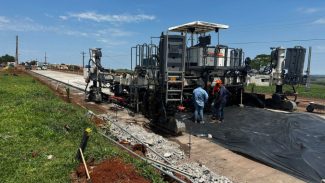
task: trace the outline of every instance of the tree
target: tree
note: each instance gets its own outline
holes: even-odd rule
[[[11,56],[7,54],[5,55],[0,57],[0,65],[1,63],[5,63],[5,64],[9,62],[15,62],[15,57]]]
[[[29,62],[31,66],[32,65],[37,65],[37,61],[35,60],[33,60]]]
[[[74,65],[68,65],[68,69],[71,71],[76,71],[80,70],[80,66]]]
[[[261,55],[257,55],[251,62],[250,65],[252,69],[255,69],[259,71],[266,66],[268,66],[271,60],[271,56],[266,54],[259,54]]]

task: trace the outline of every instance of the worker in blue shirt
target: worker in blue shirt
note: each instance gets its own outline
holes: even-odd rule
[[[208,101],[208,96],[207,92],[203,89],[201,85],[198,84],[196,88],[193,92],[193,99],[195,110],[194,114],[194,118],[195,122],[202,123],[204,123],[203,118],[203,111],[205,103]]]
[[[216,82],[215,89],[218,93],[216,96],[214,103],[216,109],[217,115],[216,113],[217,119],[221,122],[223,122],[224,118],[224,108],[227,102],[227,97],[231,95],[231,93],[222,85],[222,81],[221,80],[217,80]]]

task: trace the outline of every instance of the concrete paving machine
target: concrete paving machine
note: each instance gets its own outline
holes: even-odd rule
[[[113,77],[109,72],[109,71],[103,68],[101,64],[101,59],[102,55],[101,48],[92,48],[90,49],[89,50],[90,58],[88,63],[83,70],[85,82],[87,83],[85,90],[85,99],[89,101],[93,101],[97,103],[99,103],[103,101],[103,100],[107,100],[108,95],[102,92],[103,88],[110,88],[110,83],[114,82],[113,81]],[[91,84],[91,86],[88,85]]]
[[[159,46],[152,44],[142,44],[131,48],[131,66],[135,58],[135,64],[134,71],[131,82],[126,85],[119,86],[113,88],[121,88],[121,90],[114,90],[115,94],[123,96],[127,98],[129,104],[137,111],[141,111],[152,120],[152,125],[157,126],[175,134],[179,134],[185,131],[185,124],[175,119],[174,115],[178,110],[183,100],[183,91],[186,53],[185,37],[180,35],[170,35],[161,35]]]
[[[297,98],[297,93],[295,87],[300,84],[305,85],[307,80],[307,75],[303,74],[304,70],[304,66],[306,51],[306,49],[300,46],[296,46],[293,48],[288,48],[286,49],[282,47],[272,48],[271,57],[271,61],[269,66],[267,72],[271,73],[271,84],[275,84],[276,88],[276,92],[272,95],[272,99],[266,101],[266,105],[274,108],[291,111],[296,110],[297,106],[296,102]],[[291,85],[293,92],[283,92],[283,85]],[[288,95],[294,96],[293,100],[288,99]]]
[[[233,48],[220,44],[219,38],[220,34],[220,30],[230,28],[227,25],[197,21],[181,25],[172,27],[157,37],[151,37],[160,39],[158,44],[148,43],[137,45],[131,48],[131,66],[132,72],[116,75],[112,75],[102,67],[101,62],[102,53],[100,48],[89,49],[90,59],[88,64],[84,70],[84,75],[87,85],[85,89],[86,99],[97,102],[101,102],[106,99],[112,99],[117,100],[138,112],[144,113],[152,122],[151,124],[161,127],[175,134],[182,133],[185,129],[185,125],[174,117],[175,113],[182,110],[191,108],[192,104],[192,93],[197,84],[203,85],[210,95],[216,80],[222,80],[223,83],[232,94],[229,104],[241,104],[242,94],[249,70],[249,58],[244,59],[244,53],[242,49],[238,48]],[[276,86],[276,92],[273,94],[272,99],[266,102],[273,106],[284,109],[292,110],[296,107],[295,103],[287,99],[287,95],[282,90],[282,85],[287,84],[292,85],[294,90],[294,85],[304,83],[306,80],[303,74],[304,57],[306,50],[301,47],[290,48],[286,49],[279,47],[273,49],[271,65],[266,69],[272,76],[272,81]],[[210,32],[215,32],[217,36],[217,43],[212,42]],[[110,88],[115,96],[109,96],[108,92],[102,92],[106,88]],[[252,95],[249,97],[258,99]],[[89,83],[93,84],[88,87]]]
[[[192,93],[197,83],[204,85],[205,90],[212,91],[216,80],[221,79],[226,87],[232,92],[233,99],[231,103],[239,103],[240,94],[246,81],[247,70],[247,66],[244,62],[244,53],[242,49],[232,48],[219,44],[219,30],[226,29],[230,26],[220,24],[197,21],[169,28],[166,32],[163,32],[159,38],[159,44],[142,44],[131,48],[131,69],[135,61],[134,72],[132,76],[125,76],[125,79],[131,78],[130,82],[119,82],[118,86],[114,86],[114,94],[126,97],[129,105],[133,106],[136,111],[142,111],[150,117],[154,123],[176,133],[180,133],[185,130],[185,125],[174,118],[174,114],[185,107],[192,106]],[[218,36],[218,42],[214,47],[211,42],[211,35],[208,35],[209,32],[216,32]],[[188,35],[190,36],[191,44],[187,46]],[[196,36],[196,44],[193,43]]]

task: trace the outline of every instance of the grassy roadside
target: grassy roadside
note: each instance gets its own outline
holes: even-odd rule
[[[111,144],[96,132],[96,128],[89,121],[85,116],[85,110],[60,100],[56,95],[45,86],[39,83],[29,76],[25,75],[14,76],[0,72],[0,182],[70,182],[69,175],[79,163],[74,158],[84,129],[88,127],[93,129],[85,154],[86,158],[94,157],[97,160],[114,157],[121,157],[127,162],[134,164],[141,174],[153,182],[162,182],[161,178],[152,168],[141,161],[134,159]],[[69,125],[70,131],[66,130],[65,125]],[[53,159],[48,159],[48,155],[53,155]]]
[[[316,84],[312,83],[309,91],[305,91],[305,86],[300,86],[296,87],[296,89],[298,93],[298,97],[300,96],[310,98],[321,99],[325,99],[325,84]],[[250,84],[251,85],[246,86],[245,90],[247,91],[245,92],[251,92],[252,88],[253,86],[256,93],[260,93],[271,94],[275,92],[275,85],[269,86],[254,86]],[[284,91],[293,91],[291,87],[292,86],[284,85],[283,90]]]

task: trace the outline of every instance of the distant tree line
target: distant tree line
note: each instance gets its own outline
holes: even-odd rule
[[[315,84],[324,85],[325,87],[325,76],[311,76],[310,81],[311,79],[311,83]]]
[[[7,64],[9,62],[15,62],[15,57],[11,56],[7,54],[5,55],[0,57],[0,64]]]
[[[111,68],[111,72],[114,73],[129,73],[129,74],[133,73],[133,71],[128,69],[114,69],[116,70],[112,69]]]
[[[252,60],[250,64],[251,68],[259,71],[264,68],[264,67],[269,65],[271,58],[271,56],[267,54],[259,54]],[[0,57],[0,64],[5,64],[8,62],[13,62],[15,61],[15,57],[7,54],[5,55]],[[132,71],[128,69],[114,69],[116,70],[111,70],[112,72],[123,73],[132,73]],[[69,70],[78,70],[81,68],[78,66],[69,65]],[[30,65],[36,65],[37,61],[36,60],[32,60],[28,62],[25,62]],[[62,65],[64,65],[63,63]]]
[[[68,69],[71,71],[77,71],[81,69],[81,67],[76,65],[68,65]]]
[[[6,54],[0,57],[0,64],[4,64],[5,65],[9,62],[15,62],[15,57],[7,54]],[[35,60],[30,60],[32,61],[27,62],[29,61],[25,62],[22,62],[21,65],[25,65],[25,63],[31,65],[36,65],[37,63],[37,61]]]
[[[271,56],[267,54],[261,54],[259,55],[258,55],[252,60],[250,64],[251,68],[256,70],[259,71],[270,64],[271,58]]]

